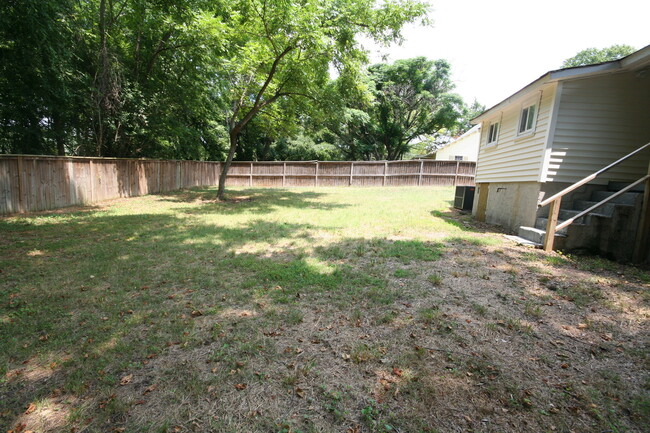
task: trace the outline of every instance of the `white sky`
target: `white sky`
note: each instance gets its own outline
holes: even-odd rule
[[[469,104],[475,99],[489,108],[550,70],[558,69],[564,60],[589,47],[602,48],[617,44],[627,44],[639,49],[650,44],[650,0],[547,0],[537,1],[515,0],[428,0],[433,6],[430,16],[434,20],[433,27],[409,26],[404,30],[405,42],[400,46],[371,49],[371,62],[378,62],[387,54],[387,61],[422,56],[432,59],[444,58],[451,63],[453,80],[457,86],[455,90]]]

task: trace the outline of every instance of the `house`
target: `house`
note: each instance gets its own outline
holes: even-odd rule
[[[478,157],[480,133],[481,125],[476,125],[455,139],[437,149],[436,151],[421,157],[423,159],[447,160],[466,161],[471,161],[476,162]]]
[[[477,219],[496,224],[538,243],[545,241],[545,230],[548,224],[549,206],[537,207],[550,197],[645,145],[650,142],[650,45],[622,59],[593,65],[550,71],[471,121],[481,127],[476,177],[477,190],[472,211]],[[552,223],[570,219],[604,199],[614,195],[614,199],[571,224],[551,240],[559,247],[594,249],[622,260],[629,260],[635,248],[647,257],[650,248],[647,236],[650,205],[643,209],[643,183],[648,196],[648,181],[642,181],[632,188],[616,195],[617,191],[649,174],[650,151],[648,147],[585,184],[563,196],[558,214],[550,214]]]

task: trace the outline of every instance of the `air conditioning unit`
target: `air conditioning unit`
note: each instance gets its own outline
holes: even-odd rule
[[[458,209],[464,210],[471,211],[473,205],[475,190],[476,186],[457,186],[455,191],[454,207]]]

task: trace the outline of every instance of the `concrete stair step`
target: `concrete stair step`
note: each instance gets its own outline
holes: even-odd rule
[[[505,238],[510,240],[514,242],[519,245],[529,246],[539,248],[537,247],[542,247],[542,243],[534,242],[519,236],[511,235],[504,235]]]
[[[621,182],[611,181],[608,185],[608,190],[611,191],[619,191],[631,184],[628,182]],[[642,183],[629,190],[631,192],[644,192],[645,190],[645,184]]]
[[[542,244],[546,231],[532,227],[520,226],[518,232],[518,236],[528,240],[535,243]]]
[[[543,244],[546,234],[545,230],[534,227],[520,226],[518,233],[518,236],[539,245]],[[566,234],[557,232],[555,237],[566,237]]]
[[[542,230],[545,230],[548,222],[548,218],[541,218],[541,217],[536,219],[535,228]],[[565,236],[567,235],[567,228],[564,228],[559,231],[556,232],[556,235],[560,235]],[[585,225],[581,223],[575,223],[575,222],[571,225]],[[564,221],[562,220],[558,220],[558,225]]]
[[[618,204],[609,202],[605,204],[591,212],[590,215],[596,215],[608,217],[612,217]],[[572,207],[576,210],[582,211],[587,209],[599,203],[594,201],[580,200],[574,202]]]
[[[561,209],[559,213],[558,219],[562,221],[572,218],[579,214],[581,212],[580,210],[566,209]],[[578,223],[579,224],[587,224],[586,217],[582,217],[575,221],[574,220],[574,224]]]
[[[627,205],[631,206],[635,206],[641,197],[641,193],[637,192],[626,192],[610,201],[609,203]],[[599,202],[613,195],[616,191],[594,191],[591,195],[591,201]]]

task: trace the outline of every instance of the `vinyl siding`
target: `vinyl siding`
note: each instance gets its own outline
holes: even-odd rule
[[[463,161],[476,161],[477,159],[479,146],[480,130],[477,131],[470,134],[455,141],[444,147],[436,152],[436,160],[454,160],[456,156],[463,156]]]
[[[537,182],[540,178],[546,141],[555,94],[556,84],[552,83],[532,92],[521,102],[511,104],[502,111],[486,121],[482,122],[479,156],[477,167],[476,182]],[[540,101],[534,133],[517,137],[517,132],[522,104],[534,99]],[[489,146],[486,145],[490,122],[501,120],[501,124],[497,144]]]
[[[542,177],[543,181],[565,182],[573,183],[606,166],[644,144],[650,141],[650,78],[638,78],[635,73],[629,72],[563,82],[559,103],[558,115],[547,166],[547,170]],[[641,157],[633,158],[599,177],[598,182],[605,183],[610,180],[634,181],[646,172],[648,165],[648,152]]]

